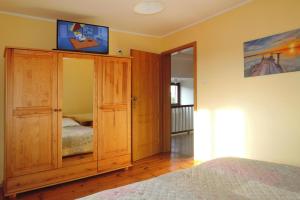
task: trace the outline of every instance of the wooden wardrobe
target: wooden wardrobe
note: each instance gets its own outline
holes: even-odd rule
[[[19,193],[35,189],[103,173],[131,166],[131,59],[126,57],[105,56],[96,54],[77,53],[69,52],[14,48],[6,48],[5,55],[6,94],[5,117],[5,179],[4,184],[5,196],[13,196]],[[93,64],[93,126],[93,148],[92,153],[63,158],[62,153],[62,126],[63,110],[62,106],[63,60],[72,58],[79,59],[86,59]]]

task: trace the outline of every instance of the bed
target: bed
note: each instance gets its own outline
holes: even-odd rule
[[[71,156],[80,154],[91,153],[93,150],[93,128],[88,126],[83,126],[78,123],[78,122],[71,118],[63,118],[62,139],[62,153],[63,157]]]
[[[220,158],[202,164],[189,169],[174,172],[144,181],[113,189],[100,192],[80,199],[82,200],[171,200],[261,200],[300,200],[300,168],[296,167],[246,159],[234,158]]]

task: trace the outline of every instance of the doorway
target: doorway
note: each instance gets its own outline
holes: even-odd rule
[[[171,106],[171,154],[181,156],[193,157],[194,152],[193,148],[194,144],[194,135],[193,137],[194,129],[194,83],[194,52],[193,47],[189,47],[175,52],[171,54],[171,78],[170,82],[171,100],[170,102]]]
[[[162,137],[163,151],[174,153],[176,156],[181,154],[187,156],[192,157],[194,151],[193,147],[194,141],[194,130],[193,126],[194,118],[193,120],[194,113],[197,109],[197,46],[196,41],[167,51],[162,53],[162,112],[163,110],[162,117],[163,121],[162,130]]]
[[[172,124],[174,124],[174,115],[172,120],[171,91],[172,66],[172,55],[181,54],[190,54],[189,57],[192,57],[192,71],[192,80],[189,80],[189,84],[192,85],[193,90],[192,94],[193,102],[187,103],[185,99],[180,99],[182,105],[186,106],[186,113],[190,113],[190,117],[186,119],[191,123],[184,132],[178,131],[176,132],[183,134],[188,131],[189,135],[193,135],[193,121],[191,118],[193,114],[193,110],[197,110],[197,97],[196,93],[197,89],[197,81],[196,77],[197,71],[196,62],[196,42],[194,42],[159,54],[137,50],[131,50],[132,64],[132,137],[132,153],[134,161],[142,159],[161,152],[171,152],[172,136],[171,132],[175,132],[175,129],[172,130]],[[179,80],[179,76],[177,79],[173,79],[175,83]],[[194,102],[194,106],[190,107]]]

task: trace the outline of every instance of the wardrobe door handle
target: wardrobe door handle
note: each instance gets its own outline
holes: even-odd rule
[[[63,110],[61,109],[53,109],[54,112],[61,112]]]

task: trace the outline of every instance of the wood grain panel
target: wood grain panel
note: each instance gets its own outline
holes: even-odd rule
[[[124,168],[130,166],[131,166],[131,155],[125,155],[121,156],[107,159],[104,159],[98,162],[99,169],[101,172],[105,172],[112,171],[116,169]]]
[[[101,130],[103,134],[101,134],[100,143],[101,155],[101,159],[111,158],[120,155],[129,154],[129,152],[130,146],[127,146],[131,143],[128,141],[128,136],[127,127],[128,123],[127,112],[126,110],[111,110],[113,111],[104,110],[101,114]]]
[[[96,175],[97,173],[97,163],[95,160],[94,162],[86,163],[79,165],[72,166],[58,169],[54,170],[41,172],[8,179],[6,184],[9,189],[7,192],[7,195],[19,192],[26,191],[33,189],[44,187],[51,185],[60,183],[80,178],[88,177],[89,176]]]
[[[7,177],[18,176],[56,168],[57,166],[57,113],[52,111],[57,107],[57,57],[56,53],[50,52],[31,51],[21,50],[12,50],[11,55],[8,59],[10,59],[10,65],[6,65],[6,77],[10,79],[6,81],[8,90],[6,100],[9,110],[7,110],[7,119],[8,123],[6,127],[6,161]]]
[[[15,176],[32,173],[34,168],[34,172],[38,171],[47,170],[53,168],[52,163],[52,149],[53,147],[51,142],[52,138],[51,115],[31,115],[19,117],[14,117],[13,121],[14,127],[11,137],[14,138],[14,157],[10,159],[14,162],[14,171],[11,172]]]
[[[33,52],[34,55],[29,55],[19,51],[18,51],[13,54],[14,70],[14,81],[13,85],[14,95],[14,108],[42,107],[52,107],[53,85],[53,81],[55,74],[53,74],[53,70],[55,70],[55,66],[56,62],[53,58],[49,53],[43,54],[40,52]]]
[[[98,131],[99,135],[98,140],[98,150],[99,154],[98,159],[98,169],[101,171],[106,171],[110,168],[113,169],[123,167],[124,163],[119,163],[107,162],[104,160],[114,159],[119,156],[127,155],[131,155],[131,104],[130,100],[131,94],[131,70],[130,59],[111,58],[105,57],[98,59],[98,104],[99,110]],[[101,164],[103,161],[104,165]]]
[[[101,105],[110,105],[123,104],[127,104],[127,99],[128,87],[131,85],[128,85],[128,63],[123,61],[119,59],[107,58],[102,58],[102,66],[101,64],[102,72],[102,90],[103,92],[101,98]]]
[[[141,159],[155,154],[160,152],[161,138],[160,119],[161,111],[160,113],[161,99],[161,89],[160,85],[161,81],[160,55],[136,50],[131,50],[131,56],[133,57],[132,64],[132,96],[133,100],[132,107],[132,120],[133,142],[133,160]]]

